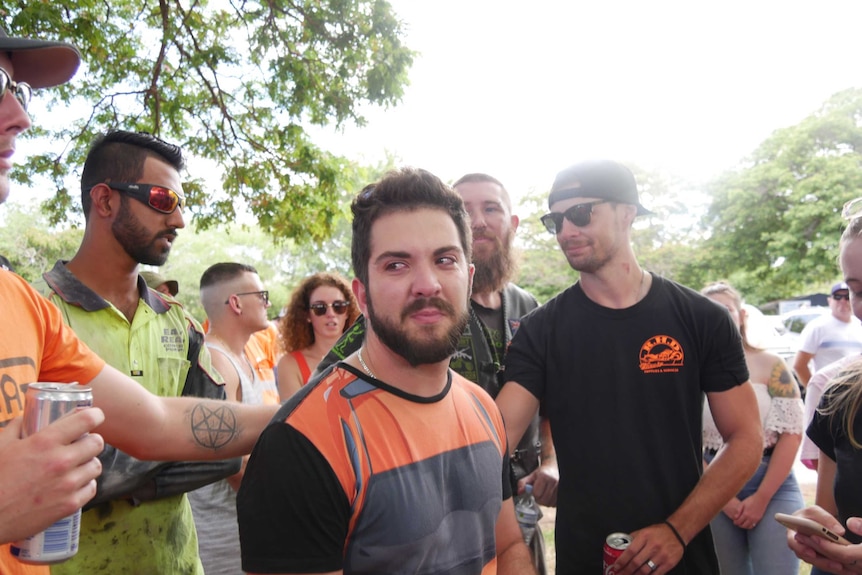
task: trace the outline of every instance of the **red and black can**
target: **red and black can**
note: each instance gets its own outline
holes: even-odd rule
[[[616,572],[613,566],[616,561],[626,548],[631,544],[632,540],[631,535],[624,533],[617,532],[609,535],[606,539],[603,548],[603,575],[612,575]]]

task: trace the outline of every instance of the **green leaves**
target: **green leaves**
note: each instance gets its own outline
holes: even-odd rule
[[[189,4],[173,0],[143,5],[129,0],[106,2],[80,0],[64,3],[22,2],[0,14],[10,34],[71,41],[80,48],[85,62],[73,82],[61,88],[41,91],[37,97],[68,106],[62,126],[43,125],[53,144],[14,173],[19,182],[28,184],[35,173],[50,177],[58,195],[46,205],[54,221],[64,221],[69,206],[79,207],[64,190],[67,177],[81,166],[89,143],[96,134],[110,128],[147,131],[182,146],[188,157],[206,161],[212,173],[190,173],[193,180],[221,181],[221,190],[204,190],[200,185],[189,187],[191,209],[200,228],[234,220],[239,206],[249,207],[263,228],[280,240],[319,241],[331,233],[334,220],[344,212],[338,201],[347,183],[341,170],[345,162],[320,149],[309,137],[305,126],[365,122],[359,110],[367,104],[390,106],[400,101],[414,54],[401,43],[402,26],[385,0],[314,0],[257,2],[238,0],[210,4],[205,1]]]
[[[841,208],[845,202],[860,195],[862,188],[862,146],[862,128],[857,120],[862,116],[862,90],[851,89],[836,94],[819,110],[797,125],[777,131],[753,153],[747,165],[720,178],[712,185],[713,202],[704,222],[714,231],[706,245],[711,265],[724,277],[735,274],[738,288],[756,303],[822,290],[841,275],[836,262],[840,234],[844,224],[840,216]]]

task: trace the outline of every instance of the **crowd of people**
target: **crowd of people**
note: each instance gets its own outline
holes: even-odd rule
[[[301,281],[277,326],[268,320],[269,294],[254,267],[241,262],[216,262],[202,274],[200,296],[208,318],[203,326],[177,303],[178,283],[139,266],[162,266],[185,225],[182,149],[148,134],[114,129],[92,141],[80,176],[85,235],[74,257],[57,263],[31,287],[4,264],[0,269],[0,306],[10,327],[0,337],[0,374],[5,401],[0,406],[0,574],[91,573],[230,574],[242,573],[370,573],[547,574],[539,505],[554,506],[557,574],[603,573],[605,539],[614,532],[630,538],[612,568],[616,574],[796,574],[802,558],[818,573],[862,573],[862,419],[862,359],[854,342],[835,358],[829,339],[855,331],[849,311],[862,318],[862,218],[858,202],[844,207],[848,223],[840,243],[843,280],[830,291],[833,316],[807,337],[793,366],[749,342],[743,297],[725,281],[696,291],[650,272],[639,263],[630,241],[633,221],[646,214],[632,171],[616,161],[600,160],[575,163],[556,174],[543,221],[579,280],[543,305],[512,281],[518,271],[512,243],[519,224],[504,184],[487,174],[469,173],[449,186],[424,169],[398,168],[361,190],[352,201],[352,281],[333,271],[318,272]],[[27,109],[33,90],[69,81],[81,58],[70,44],[10,37],[0,28],[0,203],[6,199],[15,138],[31,126]],[[80,382],[92,388],[95,404],[21,438],[25,390],[36,381]],[[50,566],[19,562],[8,547],[82,507],[79,550],[72,559]],[[806,507],[792,469],[805,434],[816,447],[816,504]],[[777,512],[808,518],[851,541],[846,546],[784,527],[771,518]],[[804,409],[797,378],[809,388]]]

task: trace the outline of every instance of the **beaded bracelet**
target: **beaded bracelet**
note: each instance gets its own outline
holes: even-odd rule
[[[662,522],[667,525],[675,536],[682,546],[685,552],[687,546],[684,540],[673,524],[671,524],[667,519]]]

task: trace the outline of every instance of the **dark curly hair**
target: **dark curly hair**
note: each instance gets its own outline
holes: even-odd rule
[[[308,322],[309,314],[310,297],[313,291],[321,286],[329,286],[337,288],[342,292],[344,299],[350,303],[344,328],[345,331],[360,315],[358,304],[346,279],[337,273],[320,272],[305,278],[292,293],[285,315],[281,320],[279,328],[283,347],[286,353],[307,348],[314,343],[315,339],[312,323]]]

